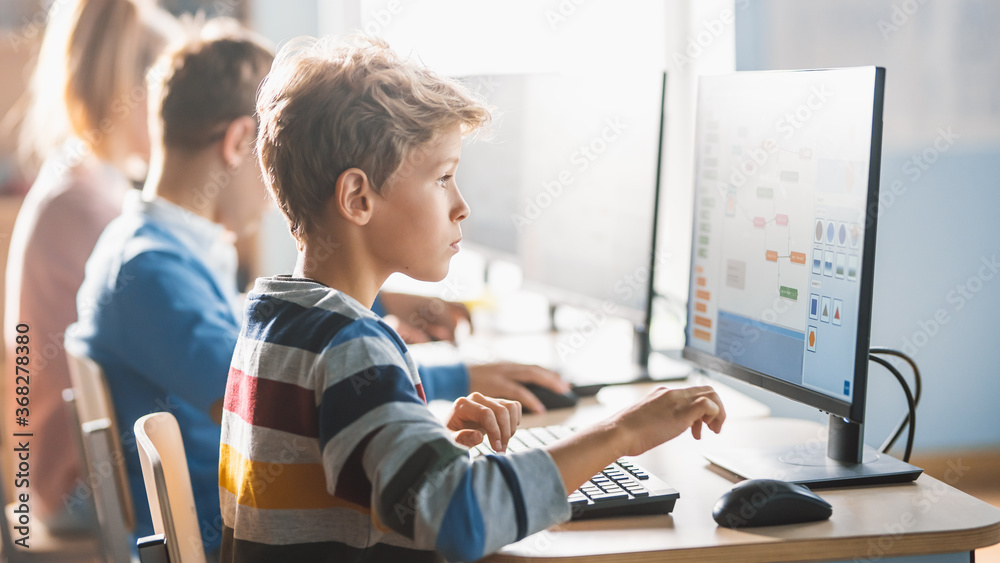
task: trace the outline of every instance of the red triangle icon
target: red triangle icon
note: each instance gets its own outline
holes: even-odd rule
[[[837,310],[836,310],[834,315],[834,319],[839,320],[840,318],[840,313],[839,309]]]

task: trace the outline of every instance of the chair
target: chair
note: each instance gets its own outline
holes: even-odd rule
[[[162,412],[146,415],[135,422],[134,428],[151,515],[155,532],[164,536],[170,561],[174,563],[205,563],[205,558],[185,452],[180,430],[175,417],[171,413]]]
[[[132,499],[128,483],[125,461],[115,415],[102,369],[91,359],[68,350],[66,354],[73,386],[72,390],[64,390],[64,399],[67,403],[74,428],[79,430],[78,437],[87,481],[92,488],[94,502],[100,526],[99,537],[105,561],[118,563],[131,561],[130,534],[135,525]]]

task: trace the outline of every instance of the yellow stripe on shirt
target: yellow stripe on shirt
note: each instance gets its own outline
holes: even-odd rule
[[[238,450],[226,444],[222,444],[220,450],[219,485],[234,495],[240,505],[263,509],[320,509],[337,507],[353,509],[366,514],[370,512],[368,508],[335,497],[325,492],[317,494],[317,490],[325,489],[325,478],[323,466],[318,463],[287,464],[258,462],[245,459]],[[318,488],[317,483],[323,483]]]

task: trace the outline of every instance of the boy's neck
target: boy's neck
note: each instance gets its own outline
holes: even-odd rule
[[[217,222],[217,203],[215,198],[222,186],[212,184],[219,170],[214,159],[206,151],[192,154],[182,154],[172,151],[152,155],[148,175],[142,192],[148,196],[158,196],[210,221]]]
[[[388,277],[388,273],[380,272],[371,259],[361,250],[365,246],[348,234],[335,236],[329,233],[307,237],[301,242],[294,270],[295,276],[314,280],[348,295],[366,307],[371,307],[381,287]]]

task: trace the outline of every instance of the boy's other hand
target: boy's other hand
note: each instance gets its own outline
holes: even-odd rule
[[[717,434],[721,429],[726,417],[725,410],[716,392],[711,387],[703,386],[683,389],[669,389],[661,387],[653,391],[640,401],[615,415],[610,422],[620,430],[621,439],[619,443],[622,449],[619,455],[638,455],[679,435],[690,427],[694,439],[701,439],[702,425],[706,425]]]
[[[455,440],[460,444],[470,448],[480,444],[486,435],[493,449],[498,452],[504,452],[511,436],[515,431],[521,420],[521,404],[515,401],[496,399],[474,392],[468,396],[459,398],[454,402],[447,425],[450,430],[456,431]]]
[[[570,385],[561,379],[557,373],[539,366],[519,364],[511,362],[500,362],[468,366],[470,392],[478,392],[491,397],[500,397],[518,401],[535,414],[547,411],[540,400],[525,387],[522,383],[534,383],[561,394],[570,390]]]
[[[409,294],[382,292],[379,297],[387,314],[392,317],[386,319],[408,345],[436,341],[444,341],[455,342],[457,325],[464,320],[471,327],[471,316],[465,304],[446,301],[441,299]]]

